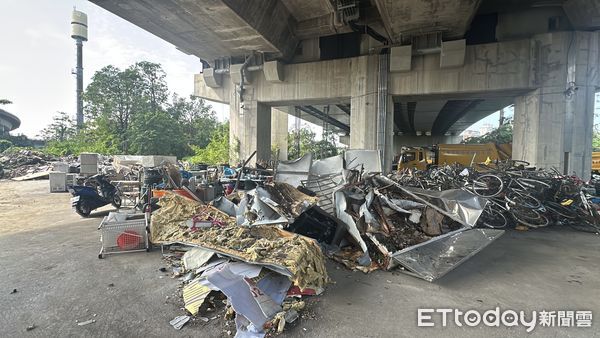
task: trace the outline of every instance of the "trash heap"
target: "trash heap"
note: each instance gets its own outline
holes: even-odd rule
[[[0,178],[9,179],[36,173],[50,171],[51,169],[51,161],[58,161],[58,158],[33,150],[21,149],[16,151],[9,148],[7,150],[0,154]]]
[[[261,337],[268,333],[281,332],[286,325],[298,319],[307,303],[301,298],[321,294],[329,281],[325,265],[325,256],[341,263],[350,269],[368,272],[378,269],[389,270],[395,268],[429,281],[439,278],[504,234],[503,230],[474,228],[487,202],[485,198],[463,189],[436,191],[407,187],[381,174],[381,163],[378,151],[350,150],[341,155],[314,161],[310,153],[299,160],[279,163],[272,181],[260,182],[250,190],[234,191],[204,204],[200,198],[193,199],[179,193],[164,192],[151,216],[151,241],[164,247],[180,247],[179,253],[167,255],[175,273],[182,281],[181,295],[187,313],[172,320],[173,327],[180,328],[191,320],[209,320],[213,318],[208,310],[224,302],[226,318],[235,317],[236,337]],[[169,174],[169,181],[178,181]]]
[[[315,201],[293,188],[275,185],[268,188],[258,188],[254,191],[242,194],[237,205],[228,200],[232,212],[243,217],[237,218],[216,208],[173,193],[168,193],[159,199],[160,209],[153,212],[151,220],[151,236],[153,243],[165,245],[182,244],[193,248],[182,256],[180,273],[186,276],[182,292],[185,309],[193,316],[202,315],[203,305],[210,293],[222,293],[227,299],[227,313],[235,316],[237,336],[263,336],[268,331],[282,332],[286,324],[295,321],[305,304],[297,299],[303,295],[321,294],[328,280],[323,254],[318,244],[309,238],[283,230],[274,220],[278,220],[282,224]],[[190,319],[186,316],[178,316],[171,325],[179,328]],[[296,198],[306,196],[306,200],[297,200],[283,207],[286,198],[291,198],[285,192],[292,192]],[[277,187],[281,188],[281,195],[267,195],[267,191],[279,191]],[[278,208],[275,212],[266,205]]]

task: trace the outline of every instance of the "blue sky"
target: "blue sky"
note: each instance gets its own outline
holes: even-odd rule
[[[34,137],[50,122],[54,113],[61,110],[75,116],[75,79],[71,72],[75,65],[75,43],[70,37],[70,17],[73,6],[88,14],[89,40],[84,43],[84,86],[88,84],[94,72],[109,64],[124,68],[138,61],[144,60],[160,63],[167,73],[167,80],[170,90],[184,97],[193,93],[193,75],[202,69],[198,58],[184,54],[167,42],[103,9],[83,0],[64,1],[40,0],[1,0],[0,8],[0,44],[3,48],[0,53],[0,98],[10,99],[14,103],[3,108],[21,118],[22,124],[15,132]],[[228,117],[228,107],[214,102],[213,106],[222,120]],[[498,115],[494,114],[476,124],[472,129],[478,129],[484,122],[497,125]]]

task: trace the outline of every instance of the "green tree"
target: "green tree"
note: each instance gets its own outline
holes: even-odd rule
[[[114,66],[107,66],[95,73],[85,92],[86,110],[88,117],[92,122],[89,126],[103,130],[112,130],[118,141],[119,147],[123,153],[129,154],[130,138],[137,136],[131,135],[131,128],[137,115],[142,113],[151,112],[156,113],[163,110],[168,96],[167,86],[165,80],[166,76],[160,65],[148,62],[139,62],[122,71]]]
[[[229,123],[227,122],[218,126],[216,130],[213,134],[211,140],[206,147],[202,148],[194,145],[191,146],[195,154],[187,159],[189,162],[196,164],[200,163],[209,164],[229,163],[229,151],[230,147],[229,138]]]
[[[86,151],[107,154],[143,154],[173,155],[183,157],[194,153],[189,145],[203,149],[209,146],[213,133],[219,125],[212,108],[200,99],[190,97],[189,101],[174,94],[172,102],[168,102],[169,93],[166,81],[166,74],[159,64],[143,61],[130,66],[123,70],[111,65],[105,67],[95,73],[84,94],[86,122],[81,130],[74,132],[71,121],[66,114],[60,113],[43,132],[44,137],[48,140],[47,151],[58,155],[75,154]],[[209,150],[214,150],[217,144],[213,144]]]
[[[509,121],[490,132],[484,135],[476,137],[471,137],[467,139],[462,142],[464,144],[475,144],[492,143],[501,144],[512,143],[513,127],[511,121]]]
[[[47,141],[57,141],[61,142],[64,141],[70,137],[75,134],[75,123],[67,113],[59,111],[53,116],[53,120],[47,127],[42,130],[38,136]]]
[[[189,100],[178,96],[174,93],[172,101],[167,110],[172,117],[182,126],[182,133],[188,144],[202,148],[206,147],[210,142],[212,134],[217,128],[219,124],[216,117],[216,112],[212,110],[212,106],[206,104],[206,101],[198,97],[190,96]]]
[[[191,150],[185,141],[181,136],[181,126],[165,111],[160,110],[155,112],[140,113],[135,120],[132,128],[131,149],[133,153],[141,155],[175,155],[181,158],[190,154]]]
[[[13,143],[11,141],[3,139],[0,139],[0,155],[3,152],[7,149],[13,146]]]
[[[292,131],[288,135],[288,158],[293,159],[299,158],[307,153],[312,153],[315,159],[321,159],[337,155],[340,150],[336,145],[333,133],[325,133],[324,138],[316,142],[316,133],[308,128],[303,128]]]
[[[0,99],[0,105],[3,105],[12,104],[12,101],[11,101],[7,99]]]
[[[139,81],[141,95],[147,99],[150,111],[155,112],[163,109],[168,99],[168,88],[166,82],[166,74],[160,65],[152,62],[143,61],[137,63],[131,67],[136,74]]]

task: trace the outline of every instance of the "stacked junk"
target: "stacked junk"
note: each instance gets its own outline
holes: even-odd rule
[[[148,214],[151,242],[162,247],[164,257],[182,283],[182,295],[186,314],[174,318],[170,325],[178,329],[191,320],[209,321],[218,317],[209,315],[219,306],[226,307],[224,318],[235,318],[236,337],[258,337],[283,331],[285,326],[297,320],[306,306],[306,298],[321,294],[330,280],[325,265],[325,256],[351,269],[368,272],[378,269],[386,270],[397,269],[428,281],[436,280],[484,248],[503,234],[505,230],[474,227],[486,204],[486,199],[463,189],[436,191],[405,187],[382,174],[379,152],[368,150],[348,150],[342,155],[313,161],[311,153],[295,161],[278,163],[272,180],[246,191],[235,191],[206,203],[173,193],[165,193]]]

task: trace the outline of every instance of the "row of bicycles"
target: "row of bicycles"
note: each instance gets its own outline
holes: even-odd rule
[[[490,166],[482,164],[475,167],[463,167],[459,165],[450,165],[430,168],[426,170],[405,170],[395,173],[392,178],[404,186],[433,190],[464,189],[487,199],[487,203],[478,221],[478,226],[498,229],[513,225],[520,225],[532,228],[538,228],[554,224],[570,226],[575,230],[600,234],[600,216],[589,200],[584,189],[585,183],[577,177],[564,175],[555,170],[530,168],[526,161],[509,160]]]

